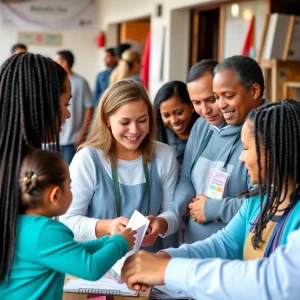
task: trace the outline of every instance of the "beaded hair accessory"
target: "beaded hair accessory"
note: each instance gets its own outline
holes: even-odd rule
[[[23,179],[24,182],[26,183],[30,180],[36,179],[37,177],[37,176],[34,172],[33,175],[30,177],[25,176]]]

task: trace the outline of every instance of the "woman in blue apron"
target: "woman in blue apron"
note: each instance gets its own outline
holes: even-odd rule
[[[156,251],[162,248],[161,239],[157,239],[159,234],[164,234],[167,230],[167,224],[164,218],[154,218],[158,216],[173,216],[175,214],[171,211],[175,187],[178,176],[178,166],[175,155],[170,146],[155,141],[156,129],[152,107],[151,103],[145,90],[140,82],[129,80],[123,80],[110,87],[103,95],[87,139],[73,159],[70,169],[72,184],[73,201],[67,213],[59,219],[74,232],[75,239],[80,240],[92,239],[121,230],[127,225],[129,219],[136,209],[150,219],[148,234],[142,243],[151,251]]]

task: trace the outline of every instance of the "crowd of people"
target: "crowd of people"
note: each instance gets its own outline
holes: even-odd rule
[[[98,280],[122,257],[134,246],[135,231],[126,228],[130,217],[136,209],[147,217],[150,223],[140,251],[127,259],[122,270],[122,277],[131,289],[139,290],[156,285],[163,285],[185,297],[200,299],[299,299],[298,285],[300,270],[300,163],[297,158],[300,147],[300,103],[291,99],[280,99],[276,102],[269,102],[264,96],[265,83],[262,70],[255,60],[246,56],[231,56],[220,62],[209,59],[202,60],[191,67],[186,82],[170,81],[161,86],[154,99],[150,99],[139,77],[141,58],[139,53],[122,44],[115,49],[107,49],[105,53],[106,70],[98,74],[93,95],[85,79],[73,72],[74,56],[69,50],[59,51],[55,61],[38,54],[12,49],[12,56],[2,65],[0,73],[0,158],[0,220],[1,224],[0,277],[0,299],[62,299],[65,273],[89,280]]]

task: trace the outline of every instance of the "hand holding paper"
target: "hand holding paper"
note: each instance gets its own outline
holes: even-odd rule
[[[132,228],[127,228],[123,231],[116,234],[118,234],[124,237],[127,241],[129,245],[129,250],[132,250],[135,244],[135,239],[136,239],[134,235],[136,234],[136,231],[132,230],[130,229]]]
[[[137,211],[135,210],[127,225],[127,228],[131,228],[131,229],[136,231],[135,238],[136,238],[135,243],[132,250],[128,252],[125,256],[116,263],[109,272],[109,275],[114,278],[117,282],[121,282],[121,270],[126,259],[126,258],[135,253],[139,250],[147,229],[149,225],[149,220]]]

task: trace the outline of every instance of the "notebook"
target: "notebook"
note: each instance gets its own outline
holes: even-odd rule
[[[108,278],[102,278],[96,281],[89,281],[81,279],[71,279],[63,288],[64,292],[69,293],[92,294],[104,295],[123,296],[137,296],[138,293],[129,289],[125,283],[121,284],[117,283],[115,280]]]
[[[124,263],[127,258],[132,255],[138,251],[140,247],[150,222],[149,221],[149,220],[136,210],[135,210],[128,223],[127,228],[131,228],[137,232],[135,236],[136,240],[135,239],[135,244],[132,250],[127,253],[123,258],[116,262],[116,263],[111,269],[108,273],[108,275],[114,279],[119,283],[123,282],[122,281],[121,276],[121,271]]]

